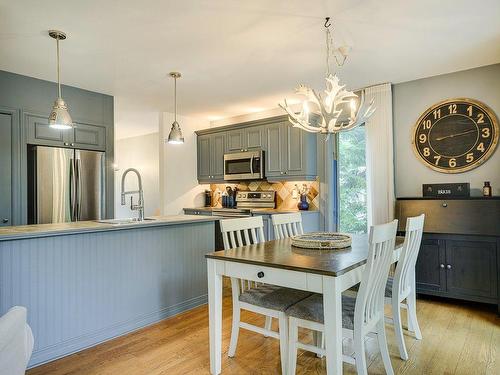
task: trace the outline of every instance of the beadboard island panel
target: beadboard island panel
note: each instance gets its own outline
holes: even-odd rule
[[[0,241],[0,316],[13,306],[20,305],[28,308],[28,322],[33,329],[35,346],[29,367],[61,357],[145,326],[207,302],[207,282],[205,254],[214,250],[215,221],[188,221],[170,225],[130,227],[125,230],[96,231]]]

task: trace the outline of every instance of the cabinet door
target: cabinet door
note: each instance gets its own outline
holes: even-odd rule
[[[12,137],[13,119],[11,114],[0,112],[0,169],[2,172],[2,176],[0,182],[0,226],[11,225],[12,217],[12,202],[11,200],[12,194]]]
[[[86,124],[76,123],[73,132],[73,142],[71,142],[71,146],[82,149],[87,149],[94,150],[105,151],[106,147],[106,128],[101,126],[92,125]]]
[[[211,175],[210,170],[211,159],[210,146],[210,135],[200,135],[197,139],[197,170],[198,180],[201,182],[205,182],[209,180]]]
[[[283,127],[281,123],[276,123],[265,127],[265,162],[266,166],[265,173],[266,177],[279,177],[283,175],[283,171],[284,167],[283,162]]]
[[[48,118],[46,117],[28,114],[25,118],[28,129],[28,143],[30,144],[51,146],[60,147],[70,146],[70,143],[73,142],[72,130],[60,130],[49,127],[48,122]]]
[[[210,141],[211,145],[210,147],[211,159],[211,163],[210,174],[212,179],[218,181],[223,181],[224,177],[224,164],[225,142],[225,137],[224,133],[217,133],[212,135]]]
[[[226,132],[227,140],[227,151],[230,152],[237,151],[239,152],[244,150],[245,149],[244,140],[244,130],[242,129],[237,129],[239,130],[234,130]]]
[[[286,134],[284,147],[285,151],[286,168],[285,173],[287,175],[297,175],[301,176],[305,175],[304,152],[304,131],[286,124],[286,128],[285,133]]]
[[[256,126],[249,128],[245,129],[244,138],[244,148],[247,150],[264,149],[264,138],[265,134],[263,126]]]
[[[417,292],[433,291],[435,292],[446,291],[446,286],[445,255],[445,244],[443,240],[428,238],[424,235],[421,245],[416,265],[416,284]]]
[[[495,241],[451,240],[446,240],[446,259],[447,289],[451,296],[455,295],[458,297],[484,297],[497,298],[497,250]]]

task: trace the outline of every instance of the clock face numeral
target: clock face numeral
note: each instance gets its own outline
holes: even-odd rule
[[[440,172],[457,173],[475,168],[489,158],[498,144],[499,132],[498,121],[495,115],[486,105],[471,99],[458,99],[443,101],[428,109],[419,119],[415,126],[413,140],[414,150],[419,158],[429,167]]]

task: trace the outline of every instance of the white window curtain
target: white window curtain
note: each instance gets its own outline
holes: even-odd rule
[[[385,223],[393,220],[395,204],[394,181],[393,127],[392,106],[392,93],[390,83],[370,87],[365,89],[365,99],[368,101],[374,98],[374,103],[376,110],[366,123],[366,154],[367,176],[367,204],[368,226]]]

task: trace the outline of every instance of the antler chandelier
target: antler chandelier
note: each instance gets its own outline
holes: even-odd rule
[[[338,66],[342,66],[346,60],[349,49],[345,45],[333,50],[333,40],[330,30],[331,22],[328,16],[324,24],[326,31],[326,88],[324,97],[313,89],[301,84],[295,90],[296,94],[306,97],[302,104],[302,109],[298,113],[289,106],[286,99],[279,106],[286,111],[289,116],[289,120],[293,127],[297,127],[309,132],[317,133],[330,134],[350,130],[362,124],[374,113],[375,109],[373,105],[374,98],[369,103],[365,103],[365,97],[362,90],[358,103],[358,95],[351,91],[345,89],[346,86],[340,84],[337,75],[330,72],[330,57],[333,51]],[[351,109],[349,116],[341,116],[347,106]],[[342,57],[339,62],[338,53]]]

